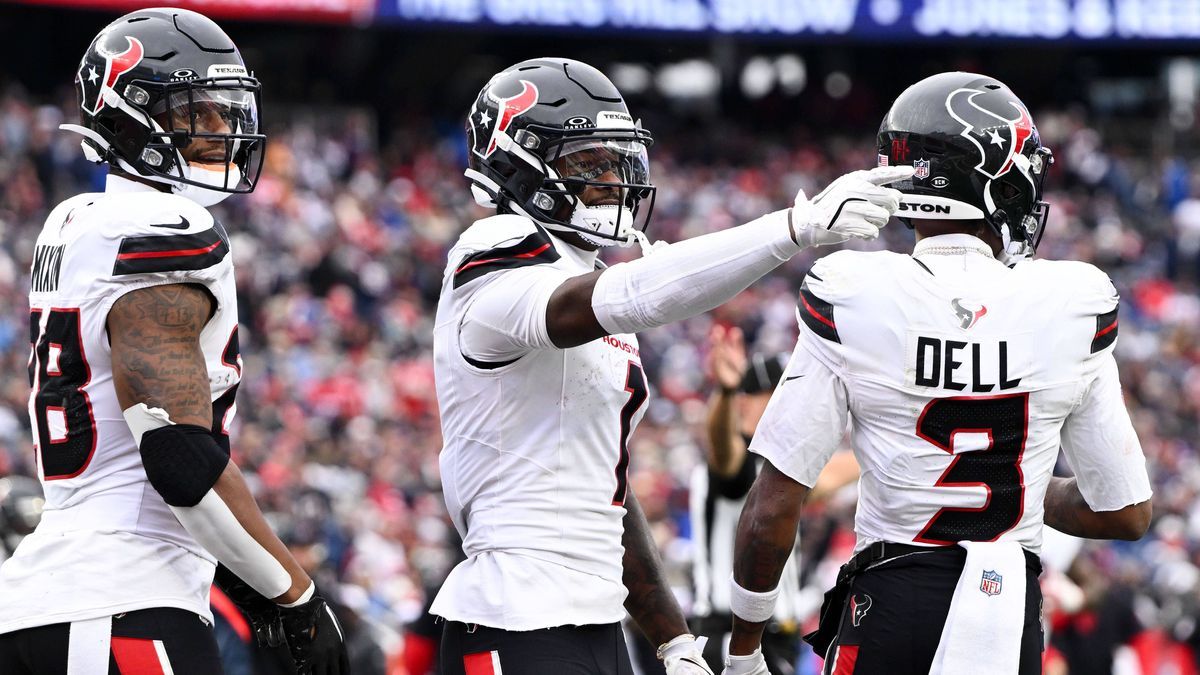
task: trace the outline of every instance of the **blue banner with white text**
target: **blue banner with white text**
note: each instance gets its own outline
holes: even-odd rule
[[[887,42],[955,39],[1106,42],[1147,41],[1188,41],[1200,38],[1200,0],[377,0],[376,21],[486,27],[491,26],[535,27],[557,30],[571,29],[791,36],[803,36]]]

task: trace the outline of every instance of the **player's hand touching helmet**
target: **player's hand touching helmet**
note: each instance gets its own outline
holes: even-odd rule
[[[802,246],[826,245],[844,242],[849,239],[874,239],[899,206],[901,193],[884,185],[909,178],[913,173],[912,166],[893,166],[857,171],[841,176],[809,201],[802,190],[797,196],[790,215],[794,238]]]
[[[349,673],[348,658],[341,627],[329,606],[319,593],[314,593],[309,601],[294,607],[279,607],[279,614],[290,653],[295,664],[297,675],[343,675]]]
[[[771,675],[760,649],[756,649],[752,654],[740,656],[730,655],[726,657],[725,665],[721,675]]]
[[[702,654],[707,638],[703,637],[697,638],[690,634],[683,634],[659,646],[657,653],[659,659],[663,661],[665,669],[667,675],[714,675],[704,660]]]

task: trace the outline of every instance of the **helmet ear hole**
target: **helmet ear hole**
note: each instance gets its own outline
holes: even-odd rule
[[[1015,186],[1008,182],[1004,182],[999,185],[1000,197],[1004,200],[1010,200],[1019,196],[1020,192]]]
[[[137,159],[140,149],[145,143],[137,123],[133,120],[125,117],[112,117],[111,124],[114,140],[114,147],[122,157],[128,161]]]

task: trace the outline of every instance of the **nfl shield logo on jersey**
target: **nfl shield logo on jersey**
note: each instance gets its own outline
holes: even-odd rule
[[[930,174],[930,160],[926,159],[918,159],[913,162],[914,171],[913,176],[914,178],[923,180],[928,178]]]
[[[987,595],[992,596],[1000,594],[1002,589],[1002,576],[994,571],[983,570],[980,586],[980,590]]]

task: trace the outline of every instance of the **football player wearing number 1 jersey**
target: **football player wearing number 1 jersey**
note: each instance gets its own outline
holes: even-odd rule
[[[246,68],[233,42],[214,22],[194,12],[169,8],[141,10],[120,18],[101,31],[85,53],[76,77],[83,124],[63,126],[82,135],[85,156],[110,166],[105,191],[72,197],[51,211],[36,243],[31,273],[30,310],[29,408],[37,467],[47,500],[41,522],[0,568],[0,671],[6,675],[149,673],[210,675],[221,670],[208,601],[214,574],[228,596],[245,609],[261,642],[287,645],[298,673],[347,673],[341,629],[313,583],[268,526],[230,455],[229,427],[241,374],[234,275],[228,235],[205,207],[254,188],[266,138],[258,132],[259,83]]]
[[[447,619],[442,648],[443,674],[610,674],[632,672],[619,624],[627,608],[673,675],[710,673],[664,578],[646,521],[627,481],[629,436],[646,410],[649,393],[634,333],[704,312],[727,300],[807,246],[875,236],[898,205],[899,193],[881,185],[910,176],[912,167],[885,168],[843,176],[811,201],[801,195],[794,206],[738,227],[670,245],[656,244],[645,257],[606,268],[597,260],[599,247],[646,242],[640,229],[653,201],[646,150],[652,138],[630,115],[619,92],[600,71],[577,61],[545,58],[520,63],[494,76],[480,93],[468,116],[469,177],[477,200],[498,212],[467,228],[449,254],[435,324],[435,372],[444,441],[440,462],[445,498],[467,555],[445,582],[430,611]]]
[[[799,341],[749,447],[766,459],[739,523],[731,597],[735,623],[726,675],[766,674],[758,647],[804,498],[849,426],[861,473],[856,521],[857,547],[825,601],[819,630],[806,637],[824,659],[826,673],[1025,675],[1041,672],[1039,554],[1044,524],[1078,537],[1137,540],[1149,525],[1151,490],[1143,454],[1123,401],[1113,350],[1117,335],[1118,295],[1105,273],[1085,262],[1032,260],[1046,220],[1041,186],[1052,161],[1025,106],[1005,85],[990,77],[958,72],[927,77],[901,94],[884,119],[878,137],[879,164],[914,166],[912,179],[901,184],[901,215],[909,218],[918,238],[912,254],[837,252],[814,263],[799,291]],[[1076,477],[1052,477],[1061,447]]]

